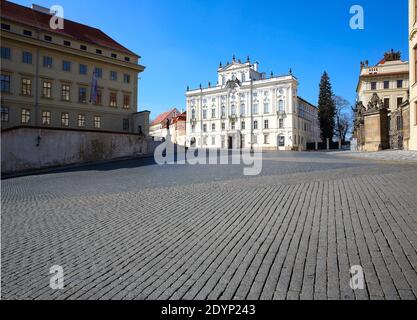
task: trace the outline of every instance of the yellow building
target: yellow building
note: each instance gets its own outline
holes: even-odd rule
[[[410,105],[410,137],[409,150],[417,150],[417,0],[409,0],[409,33],[410,67],[410,99],[409,97]]]
[[[23,126],[44,127],[123,132],[147,132],[149,123],[149,112],[137,112],[138,74],[145,69],[139,62],[140,57],[115,41],[98,29],[65,19],[63,29],[54,29],[49,25],[52,17],[48,9],[36,6],[29,8],[1,0],[1,121],[2,129]]]

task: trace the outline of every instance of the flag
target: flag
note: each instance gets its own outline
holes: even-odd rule
[[[90,103],[96,104],[97,102],[97,89],[98,81],[96,71],[94,70],[92,78],[91,86],[90,99]]]

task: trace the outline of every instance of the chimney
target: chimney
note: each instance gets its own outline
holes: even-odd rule
[[[259,63],[257,62],[255,62],[253,66],[255,71],[258,72]]]

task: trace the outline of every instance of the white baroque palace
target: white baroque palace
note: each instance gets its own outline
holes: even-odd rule
[[[298,80],[290,71],[290,75],[280,76],[275,76],[271,73],[269,78],[265,77],[265,73],[258,72],[258,62],[252,64],[249,59],[244,63],[234,58],[232,62],[223,67],[221,63],[218,70],[218,81],[216,87],[209,84],[207,88],[192,90],[187,89],[186,95],[187,103],[187,146],[193,147],[237,149],[242,148],[249,148],[271,150],[306,150],[308,143],[320,142],[320,133],[317,108],[297,95]]]

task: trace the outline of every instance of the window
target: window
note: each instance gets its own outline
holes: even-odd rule
[[[45,41],[51,42],[52,41],[52,37],[47,35],[45,35],[44,38]]]
[[[31,96],[31,86],[32,84],[31,79],[23,78],[22,81],[22,95]]]
[[[254,131],[255,130],[259,129],[258,128],[258,121],[255,120],[253,124]]]
[[[9,108],[7,107],[3,107],[2,105],[1,110],[1,122],[8,122],[9,120]]]
[[[110,107],[117,107],[117,93],[111,92],[110,95]]]
[[[207,118],[207,109],[204,109],[203,112],[203,119],[206,120]]]
[[[78,127],[85,127],[85,115],[83,114],[78,114]]]
[[[203,132],[207,132],[207,124],[204,124],[203,127]]]
[[[23,34],[26,36],[32,36],[32,31],[28,30],[23,30]]]
[[[225,130],[226,127],[224,122],[222,122],[222,130]]]
[[[51,113],[48,111],[43,111],[42,114],[42,124],[45,125],[50,125],[51,123]]]
[[[112,58],[117,58],[117,54],[113,53],[111,55]]]
[[[88,67],[86,67],[88,66],[84,64],[80,64],[79,67],[79,73],[85,75],[87,74]]]
[[[195,133],[195,125],[192,125],[192,133]]]
[[[258,104],[256,103],[254,103],[252,107],[252,113],[254,114],[258,114]]]
[[[52,96],[51,90],[52,88],[52,83],[47,81],[43,81],[43,87],[42,96],[45,98],[51,98]]]
[[[110,71],[110,80],[116,81],[117,79],[117,72],[113,71]]]
[[[97,68],[94,69],[95,75],[96,73],[97,78],[102,78],[102,68],[95,67]]]
[[[77,100],[81,103],[86,103],[87,101],[87,97],[86,99],[87,93],[87,89],[84,87],[79,87],[79,100]]]
[[[211,111],[211,117],[213,120],[216,116],[216,110],[213,108]]]
[[[10,25],[3,23],[1,23],[1,29],[4,30],[10,31],[11,27],[10,29]]]
[[[123,119],[123,130],[125,131],[129,131],[129,119]]]
[[[22,62],[26,64],[32,64],[32,53],[24,51],[22,53]]]
[[[125,109],[130,109],[130,95],[124,95],[124,97],[123,102],[124,100],[123,107]]]
[[[215,140],[215,136],[212,136],[211,139],[212,141],[212,145],[215,145],[216,144]]]
[[[21,122],[22,124],[26,124],[30,123],[30,110],[26,109],[22,109],[21,112]]]
[[[10,75],[6,75],[2,74],[0,76],[0,90],[1,92],[5,92],[9,93],[10,91],[10,84],[11,82]]]
[[[191,112],[192,116],[192,119],[196,119],[196,110],[194,109],[193,108]]]
[[[53,61],[52,57],[48,56],[44,56],[43,59],[43,66],[46,68],[52,68]]]
[[[397,100],[397,107],[399,107],[403,102],[403,98],[402,97],[398,97]]]
[[[11,49],[7,47],[1,47],[1,58],[4,59],[11,59]]]
[[[237,109],[236,111],[236,107],[237,106],[233,105],[231,107],[231,115],[234,116],[238,113],[236,113]]]
[[[269,121],[268,120],[264,120],[264,129],[268,129],[269,127]]]
[[[94,128],[96,129],[100,129],[101,127],[101,117],[99,116],[94,116]]]
[[[65,61],[64,59],[62,66],[63,71],[65,71],[70,72],[71,70],[71,62],[69,61]]]
[[[242,72],[241,75],[241,81],[244,82],[246,81],[245,77],[245,73]]]
[[[130,62],[130,58],[129,57],[125,57],[125,60],[126,62]]]
[[[269,113],[269,103],[268,102],[264,102],[264,113],[267,114]]]
[[[125,83],[129,84],[130,82],[130,75],[128,74],[124,74],[124,83]]]
[[[253,144],[257,144],[258,142],[257,135],[255,135],[251,136],[253,137],[252,141],[253,139]]]
[[[62,85],[62,92],[61,96],[63,101],[70,101],[70,86],[68,85]]]
[[[66,46],[71,46],[71,42],[69,41],[64,40],[63,44]]]
[[[377,88],[377,82],[371,82],[371,90],[376,90]]]
[[[233,120],[231,123],[231,130],[235,130],[235,123]]]
[[[280,147],[284,147],[285,145],[285,136],[280,135],[279,137],[278,135],[278,146]]]
[[[245,108],[245,104],[241,104],[240,109],[240,114],[241,116],[245,116],[246,111]]]
[[[96,95],[96,103],[94,104],[98,105],[102,105],[102,92],[101,90],[97,90]]]
[[[390,107],[390,99],[389,98],[385,98],[384,101],[384,106],[389,109]]]
[[[245,123],[243,120],[241,123],[241,130],[245,130]]]
[[[85,45],[80,45],[80,49],[84,51],[88,50],[87,49],[87,46]]]
[[[278,111],[282,113],[286,110],[285,109],[284,100],[279,100],[278,105]]]
[[[284,120],[283,119],[279,119],[279,129],[283,129],[284,127]]]
[[[221,115],[222,117],[226,117],[226,107],[223,105],[221,108]]]
[[[212,131],[215,131],[216,130],[216,126],[213,122],[212,127]]]
[[[403,88],[403,80],[397,80],[397,88]]]
[[[390,82],[388,81],[384,81],[384,89],[389,89],[390,87]]]
[[[265,134],[267,135],[264,135],[264,144],[269,144],[269,135]]]
[[[102,54],[102,50],[98,49],[96,49],[96,54],[100,54],[101,55]]]
[[[61,116],[61,125],[64,127],[68,127],[69,125],[69,113],[62,113]]]

